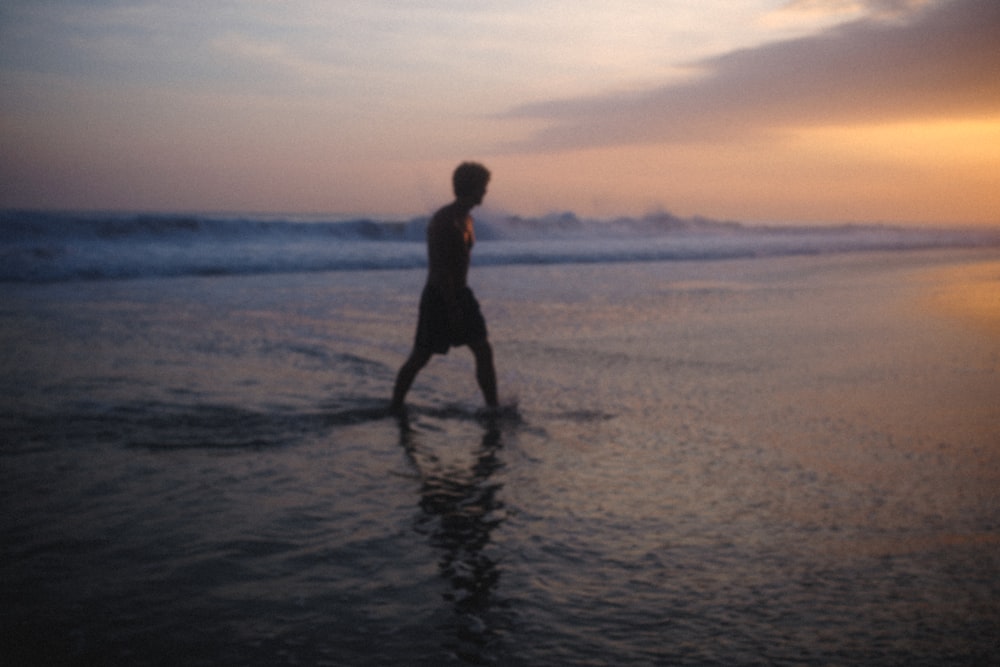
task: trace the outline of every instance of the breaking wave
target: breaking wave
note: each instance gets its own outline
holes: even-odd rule
[[[419,268],[427,263],[423,242],[427,217],[406,221],[309,219],[291,216],[277,217],[170,214],[113,214],[0,211],[0,282],[21,283],[200,275],[224,275]],[[474,261],[480,265],[707,260],[866,251],[901,251],[927,248],[1000,246],[1000,230],[939,229],[875,225],[769,227],[674,216],[668,213],[611,220],[582,220],[570,212],[535,218],[483,214],[477,216],[478,243]]]

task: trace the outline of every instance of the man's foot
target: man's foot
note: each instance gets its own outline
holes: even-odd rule
[[[518,401],[515,399],[492,405],[488,404],[476,412],[477,418],[491,421],[500,419],[507,420],[520,421],[520,415],[518,407]]]

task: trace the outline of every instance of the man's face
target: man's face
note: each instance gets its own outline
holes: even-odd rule
[[[484,199],[487,192],[487,185],[484,185],[475,192],[474,196],[474,200],[477,205],[481,204]]]

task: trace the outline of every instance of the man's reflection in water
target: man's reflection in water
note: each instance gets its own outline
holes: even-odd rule
[[[489,664],[495,660],[495,651],[499,638],[498,618],[490,609],[496,604],[493,598],[500,576],[496,561],[486,553],[492,531],[503,522],[502,502],[496,497],[503,485],[491,480],[492,474],[503,466],[496,455],[501,446],[501,433],[497,423],[485,423],[486,430],[471,469],[446,468],[430,453],[422,451],[408,422],[400,422],[401,443],[421,477],[420,506],[422,513],[417,522],[416,531],[428,535],[431,545],[443,552],[438,564],[441,575],[451,586],[443,597],[453,606],[457,646],[451,647],[461,659],[476,664]]]

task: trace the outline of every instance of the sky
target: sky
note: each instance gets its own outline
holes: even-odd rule
[[[495,212],[528,216],[567,211],[599,219],[661,212],[758,223],[888,222],[945,225],[1000,225],[1000,3],[995,0],[489,0],[150,0],[3,0],[0,11],[0,208],[286,213],[407,218],[425,214],[450,199],[450,172],[461,160],[481,160],[494,173],[486,206]]]

